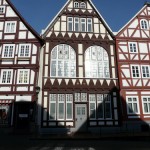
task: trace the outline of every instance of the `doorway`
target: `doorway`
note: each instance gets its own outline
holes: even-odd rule
[[[86,132],[87,130],[87,105],[85,104],[76,104],[75,107],[75,123],[76,131],[79,132]]]

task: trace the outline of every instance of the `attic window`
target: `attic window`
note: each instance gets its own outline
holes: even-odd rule
[[[79,3],[78,2],[74,2],[74,8],[79,8]]]
[[[147,20],[143,19],[140,21],[141,29],[148,29],[148,24]]]
[[[0,14],[6,13],[5,12],[5,7],[4,6],[0,6]]]
[[[86,4],[83,2],[80,3],[80,8],[86,8]]]

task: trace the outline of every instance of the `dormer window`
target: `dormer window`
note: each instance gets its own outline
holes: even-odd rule
[[[140,21],[141,29],[148,29],[148,21],[143,19],[143,20]]]
[[[74,2],[74,8],[79,8],[79,3],[78,2]]]
[[[80,3],[80,8],[86,8],[86,4],[83,2]]]

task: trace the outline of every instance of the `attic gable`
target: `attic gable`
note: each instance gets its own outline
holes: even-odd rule
[[[86,33],[88,33],[89,39],[94,35],[97,39],[98,38],[100,34],[102,38],[103,36],[103,40],[107,35],[108,39],[112,40],[113,36],[111,29],[109,27],[103,18],[95,7],[91,0],[86,0],[82,1],[76,0],[69,0],[62,8],[52,21],[43,32],[43,37],[45,38],[49,38],[53,34],[57,35],[56,36],[56,38],[60,31],[62,35],[65,36],[67,32],[70,38],[74,32],[77,38],[80,35],[78,34],[82,34],[82,37],[85,37]]]
[[[125,37],[140,38],[140,37],[144,38],[148,38],[150,37],[149,30],[149,26],[150,18],[149,20],[150,12],[150,6],[149,4],[145,4],[142,8],[128,23],[122,28],[118,31],[117,37]],[[147,22],[147,29],[143,29],[142,25],[142,21]]]

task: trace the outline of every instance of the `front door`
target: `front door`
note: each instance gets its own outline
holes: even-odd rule
[[[75,119],[76,117],[75,121],[76,120],[75,124],[76,128],[76,132],[86,132],[87,128],[87,105],[85,104],[76,104],[75,107]]]

